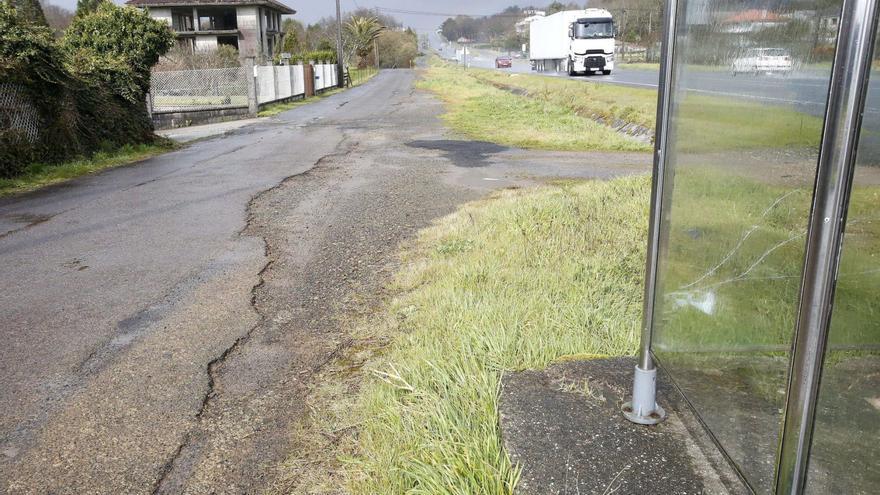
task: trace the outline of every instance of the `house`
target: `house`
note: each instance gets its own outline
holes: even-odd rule
[[[752,9],[731,14],[722,20],[722,31],[731,34],[739,34],[743,35],[757,32],[783,25],[789,21],[789,19],[777,13],[764,9],[760,10],[756,9]]]
[[[214,50],[220,45],[229,45],[237,48],[242,57],[254,56],[260,59],[270,58],[281,36],[281,16],[296,14],[295,10],[275,0],[127,0],[127,5],[146,9],[152,18],[166,21],[174,29],[179,44],[191,50]]]

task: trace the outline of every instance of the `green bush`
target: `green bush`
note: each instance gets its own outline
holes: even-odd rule
[[[310,61],[336,63],[337,57],[337,53],[332,50],[318,50],[305,53],[299,59],[305,62]]]
[[[32,104],[40,120],[39,139],[33,143],[21,132],[3,125],[4,116],[0,114],[0,177],[14,177],[30,162],[56,163],[81,155],[89,155],[100,148],[152,142],[155,138],[144,103],[145,93],[149,88],[150,67],[173,42],[173,35],[167,26],[134,9],[117,7],[108,2],[103,3],[94,13],[82,15],[75,20],[60,44],[54,40],[51,30],[28,21],[6,2],[0,2],[0,80],[12,83],[22,91],[22,98]]]
[[[383,32],[378,38],[379,56],[380,66],[383,68],[410,68],[414,59],[418,56],[418,42],[416,34],[410,30],[404,31],[392,31],[388,30]]]
[[[109,2],[102,2],[93,13],[76,17],[67,30],[62,41],[62,47],[65,53],[68,70],[81,78],[95,83],[109,85],[116,93],[134,103],[142,102],[145,94],[149,91],[151,67],[157,63],[160,57],[174,45],[174,34],[164,22],[152,19],[147,12],[133,8],[116,6]]]

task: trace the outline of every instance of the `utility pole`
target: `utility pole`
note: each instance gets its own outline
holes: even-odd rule
[[[379,50],[378,44],[378,40],[373,40],[374,46],[374,55],[376,68],[376,72],[378,73],[380,69]]]
[[[337,33],[337,85],[339,88],[343,88],[345,84],[344,77],[344,53],[342,33],[342,28],[341,13],[340,0],[336,0]]]

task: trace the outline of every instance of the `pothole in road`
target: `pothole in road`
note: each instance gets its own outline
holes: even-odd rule
[[[414,148],[434,150],[443,152],[445,157],[454,163],[456,166],[469,168],[484,167],[489,165],[488,158],[495,154],[508,150],[509,148],[492,143],[479,141],[451,140],[417,140],[406,143],[406,145]]]

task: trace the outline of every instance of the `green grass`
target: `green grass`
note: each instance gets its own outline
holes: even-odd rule
[[[822,128],[822,119],[781,106],[776,106],[740,99],[685,93],[679,97],[674,122],[680,134],[680,150],[690,152],[713,152],[734,150],[812,148],[818,146]],[[487,70],[471,70],[471,75],[485,81],[526,91],[533,100],[554,105],[566,112],[577,115],[598,117],[607,122],[621,120],[653,129],[655,124],[657,96],[656,90],[635,88],[603,83],[529,75],[513,74]]]
[[[447,493],[513,494],[520,473],[502,449],[498,411],[499,389],[503,374],[509,370],[542,368],[555,361],[633,354],[638,344],[650,179],[644,175],[605,182],[561,181],[533,190],[504,190],[485,200],[469,204],[425,230],[402,257],[402,267],[390,291],[396,295],[375,317],[357,327],[354,344],[329,370],[311,396],[312,424],[294,432],[296,450],[286,467],[300,485],[292,493],[337,493],[341,484],[360,494]],[[666,294],[710,288],[716,292],[719,311],[712,316],[688,306],[677,306],[673,296],[660,296],[663,329],[656,335],[657,345],[690,348],[782,343],[791,338],[804,241],[801,236],[809,208],[810,191],[737,176],[717,167],[688,167],[676,173],[675,205],[668,216],[670,248],[664,255],[662,284]],[[880,222],[875,222],[880,187],[858,187],[854,192],[835,321],[832,343],[877,343],[876,317],[880,309],[875,290],[880,281],[875,261],[880,255]],[[743,372],[743,385],[750,392],[778,401],[779,377],[756,365]],[[722,365],[717,350],[707,362],[702,354],[675,356],[679,366],[684,358],[702,371],[708,364]],[[780,352],[765,352],[775,364]],[[324,472],[309,471],[319,463]]]
[[[177,147],[172,141],[161,139],[155,144],[133,145],[127,145],[115,150],[98,152],[90,157],[85,157],[58,164],[35,163],[27,166],[21,174],[14,178],[0,179],[0,196],[4,196],[31,191],[49,185],[62,182],[110,168],[133,163],[173,150]]]
[[[341,92],[349,88],[335,88],[323,92],[317,95],[313,98],[303,99],[280,103],[272,103],[265,106],[258,112],[258,117],[271,117],[279,114],[313,102],[336,94]],[[364,84],[378,74],[374,69],[351,69],[352,87],[355,87]]]
[[[271,117],[279,114],[299,107],[304,105],[309,104],[321,99],[343,91],[342,89],[337,88],[325,92],[312,98],[302,99],[279,103],[271,103],[264,106],[258,113],[258,117]]]
[[[735,349],[755,345],[788,347],[795,324],[812,187],[771,185],[737,175],[718,167],[687,167],[677,171],[671,209],[668,216],[670,246],[664,267],[666,294],[658,303],[664,312],[662,328],[656,335],[656,345],[666,349]],[[865,315],[880,315],[880,302],[873,290],[880,285],[880,271],[871,271],[880,255],[880,223],[876,222],[876,207],[880,192],[878,187],[856,187],[853,192],[841,273],[835,317],[840,329],[832,333],[832,342],[853,344],[877,343],[876,319]],[[689,296],[699,299],[708,294],[715,298],[715,311],[708,313],[681,301]]]
[[[473,74],[482,80],[527,91],[532,98],[553,103],[574,113],[585,117],[596,116],[612,121],[617,119],[653,128],[657,102],[657,92],[652,89],[633,88],[617,85],[592,83],[578,80],[519,74],[511,74],[497,71],[481,70],[472,70]]]
[[[638,342],[649,185],[647,176],[603,182],[563,181],[534,190],[507,190],[468,205],[422,232],[415,244],[403,256],[403,267],[391,289],[398,295],[374,319],[358,327],[356,343],[334,366],[336,371],[322,378],[320,388],[312,394],[312,432],[294,431],[296,449],[286,467],[299,487],[293,493],[338,493],[340,484],[346,484],[353,493],[511,494],[520,474],[501,447],[498,411],[499,388],[504,371],[543,367],[555,360],[572,355],[620,355],[633,353]],[[308,475],[308,467],[329,452],[345,457],[344,463],[330,467],[323,476]],[[358,386],[349,383],[356,373]],[[357,435],[344,436],[354,427]],[[303,487],[304,479],[317,480]]]
[[[559,101],[529,96],[519,96],[495,87],[478,78],[492,71],[464,71],[446,64],[436,63],[426,70],[424,79],[417,83],[419,87],[430,91],[439,96],[446,104],[447,112],[443,118],[453,129],[473,139],[493,142],[504,145],[535,149],[574,151],[650,151],[651,146],[620,134],[588,117],[579,115]]]
[[[624,62],[617,60],[615,70],[626,69],[659,71],[659,63],[643,62]]]

